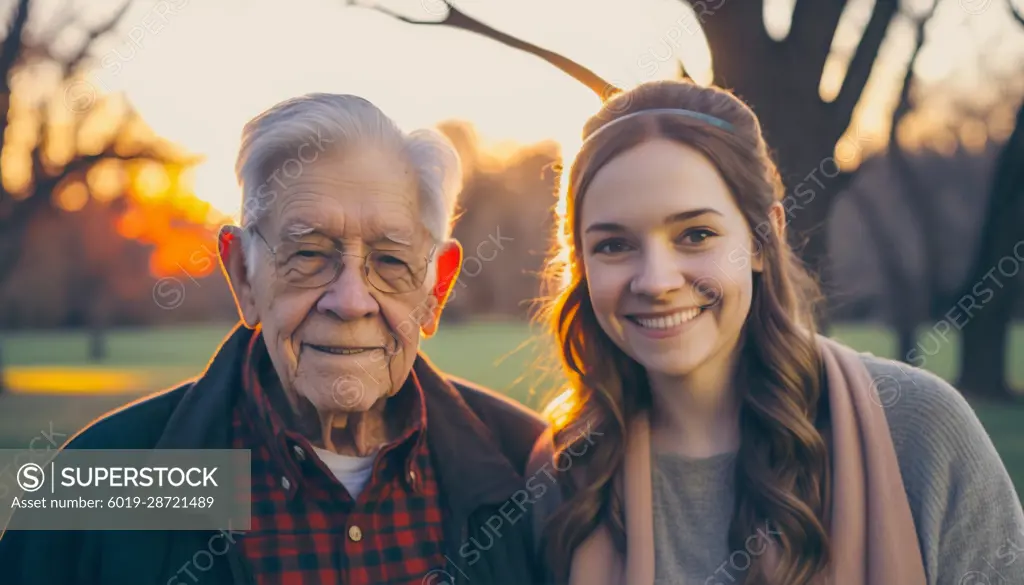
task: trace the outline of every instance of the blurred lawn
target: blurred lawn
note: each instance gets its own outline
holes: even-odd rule
[[[72,435],[94,417],[144,394],[172,385],[201,371],[232,325],[226,324],[111,331],[108,336],[108,359],[101,363],[87,362],[87,335],[83,332],[33,332],[5,334],[1,339],[8,385],[15,390],[0,396],[0,448],[22,448],[40,434]],[[557,367],[543,337],[522,323],[479,321],[464,325],[442,327],[438,335],[424,344],[426,352],[441,370],[480,383],[538,409],[558,382]],[[1024,494],[1024,401],[1018,404],[973,404],[996,444],[1020,492]],[[891,357],[896,352],[892,334],[881,326],[837,326],[831,335],[857,349]],[[956,379],[959,343],[952,335],[934,356],[928,358],[923,366],[948,380]],[[1008,363],[1010,378],[1017,389],[1024,390],[1024,324],[1014,327]],[[928,330],[922,330],[922,347],[933,348],[937,343]]]

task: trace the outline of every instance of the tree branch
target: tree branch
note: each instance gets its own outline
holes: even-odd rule
[[[568,58],[493,28],[473,18],[459,10],[446,0],[442,0],[447,8],[447,15],[441,21],[423,21],[407,17],[377,4],[366,5],[350,0],[349,5],[371,9],[406,23],[415,25],[446,26],[474,33],[543,59],[586,86],[603,100],[621,91],[621,89],[610,83],[586,67]]]
[[[15,71],[31,58],[52,61],[60,65],[65,80],[72,75],[88,56],[89,52],[95,41],[115,28],[126,13],[132,0],[125,0],[121,7],[106,20],[87,30],[86,39],[74,54],[68,60],[60,60],[52,49],[59,31],[56,26],[63,27],[74,20],[74,12],[69,9],[60,11],[51,28],[54,34],[44,34],[41,39],[29,39],[26,28],[32,0],[18,0],[13,18],[0,48],[0,154],[6,147],[5,137],[10,115],[11,101],[11,90],[10,81]],[[7,193],[0,183],[0,196]]]
[[[907,65],[897,102],[892,114],[888,147],[888,159],[902,188],[903,195],[913,212],[925,252],[924,275],[927,315],[913,315],[913,324],[934,314],[940,304],[938,253],[941,221],[928,188],[919,172],[914,166],[898,140],[898,128],[902,120],[912,110],[911,95],[914,84],[916,63],[926,40],[926,27],[935,12],[940,0],[935,0],[927,13],[915,19],[915,44]]]
[[[1024,26],[1024,15],[1016,6],[1013,0],[1007,0],[1010,11],[1017,22],[1022,26]]]
[[[11,88],[10,84],[14,68],[19,56],[25,27],[28,17],[30,0],[18,0],[17,7],[6,36],[0,48],[0,154],[4,149],[5,145],[6,129],[9,123],[11,103]],[[5,195],[6,191],[0,180],[0,197]]]
[[[940,0],[935,0],[927,13],[915,19],[915,45],[907,65],[897,102],[893,112],[889,136],[890,146],[895,145],[899,149],[897,138],[897,126],[904,117],[911,109],[910,96],[912,89],[916,64],[926,39],[926,27],[935,12]]]
[[[42,43],[48,46],[53,44],[56,40],[57,35],[67,28],[75,21],[76,14],[69,5],[66,10],[58,10],[56,15],[52,19],[46,29],[39,34],[40,39],[42,39]],[[71,3],[66,1],[66,5]]]
[[[791,55],[797,56],[813,74],[809,77],[820,81],[824,66],[831,50],[831,46],[842,15],[847,3],[846,0],[797,0],[793,12],[790,30],[785,42]]]
[[[898,9],[898,0],[876,0],[871,17],[852,58],[837,97],[831,106],[836,110],[835,120],[843,129],[847,127],[855,107],[869,78],[881,44]]]
[[[0,48],[0,93],[10,94],[10,78],[19,55],[25,28],[29,14],[30,0],[18,0],[13,19]],[[2,113],[6,115],[6,110]]]
[[[57,170],[48,169],[45,163],[47,121],[40,122],[40,139],[30,153],[33,183],[27,196],[16,200],[10,197],[0,200],[0,277],[2,283],[15,267],[20,257],[19,248],[32,218],[50,208],[52,195],[62,182],[76,175],[80,175],[84,178],[94,165],[107,160],[118,160],[126,163],[148,161],[166,164],[189,164],[197,162],[195,157],[184,156],[162,147],[165,143],[159,140],[148,142],[131,152],[121,152],[117,147],[118,138],[131,130],[130,126],[139,116],[131,110],[125,115],[101,152],[85,155],[79,153],[69,162]]]
[[[120,9],[113,14],[108,20],[89,30],[84,41],[77,52],[68,61],[63,64],[65,77],[72,74],[75,70],[88,55],[89,51],[96,40],[111,31],[119,24],[130,5],[132,0],[125,0]]]

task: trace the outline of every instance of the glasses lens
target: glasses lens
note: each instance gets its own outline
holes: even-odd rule
[[[413,291],[419,287],[422,281],[422,262],[415,262],[410,252],[402,250],[379,250],[371,253],[367,258],[369,273],[373,285],[384,292],[404,293]]]
[[[284,242],[279,247],[276,254],[277,267],[279,276],[291,285],[302,287],[317,287],[325,284],[334,278],[338,263],[336,258],[337,252],[331,247],[317,243],[297,242]]]

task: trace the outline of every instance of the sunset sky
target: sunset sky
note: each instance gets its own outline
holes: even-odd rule
[[[312,91],[354,93],[372,100],[407,130],[452,118],[472,120],[485,140],[531,142],[552,138],[572,149],[583,121],[599,107],[598,99],[583,86],[538,59],[477,36],[447,28],[411,26],[369,9],[349,6],[347,0],[138,0],[122,22],[121,35],[98,47],[99,66],[91,81],[102,92],[123,91],[157,132],[208,158],[195,174],[195,193],[225,213],[237,214],[241,196],[232,171],[241,127],[248,119],[279,100]],[[676,66],[668,51],[682,59],[698,81],[710,79],[710,57],[693,15],[680,0],[516,0],[456,0],[461,9],[495,27],[574,58],[624,88],[650,79],[674,77]],[[977,38],[1012,26],[1001,0],[947,0],[935,21],[943,36],[923,54],[918,71],[927,80],[937,80],[956,70],[969,69],[975,58],[967,49]],[[883,66],[877,67],[859,114],[862,135],[885,130],[894,81],[901,77],[910,46],[909,26],[900,19],[883,46]],[[870,11],[871,0],[852,0],[835,44],[838,55],[853,46]],[[393,11],[424,19],[441,17],[439,0],[388,0],[383,4]],[[767,0],[766,10],[772,35],[784,36],[793,0]],[[826,95],[840,83],[846,63],[839,56],[828,68],[822,91]],[[927,0],[908,4],[926,7]]]

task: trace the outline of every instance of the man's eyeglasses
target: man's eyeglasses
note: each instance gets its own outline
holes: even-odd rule
[[[410,249],[373,250],[365,255],[346,253],[341,250],[329,239],[318,237],[285,241],[273,248],[256,227],[251,230],[264,242],[273,257],[277,276],[289,285],[301,288],[319,288],[333,283],[342,272],[344,255],[363,259],[363,272],[368,283],[376,289],[387,294],[397,294],[415,291],[423,284],[429,263],[436,249],[435,245],[425,257],[414,254]]]

